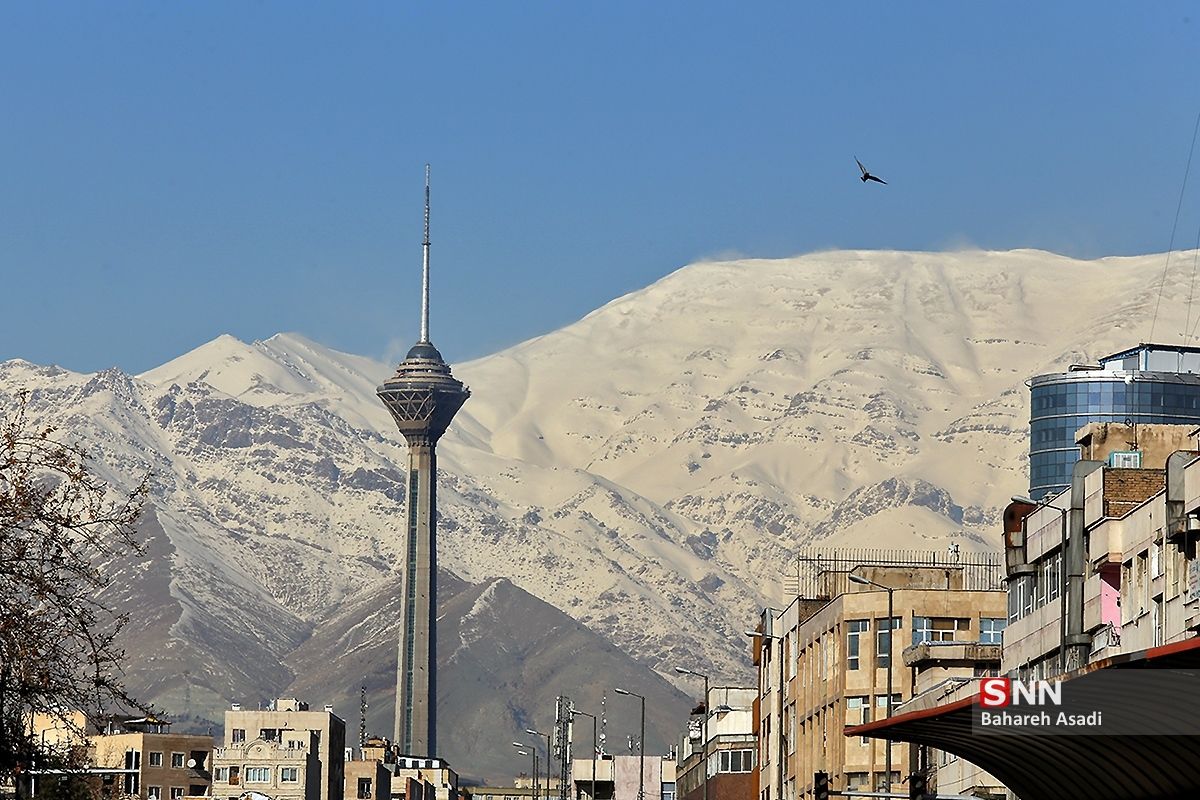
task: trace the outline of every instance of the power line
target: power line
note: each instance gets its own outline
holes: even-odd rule
[[[1182,184],[1179,197],[1164,268],[1157,299],[1150,332],[1149,342],[1154,342],[1154,331],[1164,288],[1179,217],[1185,192],[1197,135],[1200,130],[1200,112],[1198,112]],[[1190,307],[1191,299],[1189,296],[1189,323],[1190,321]],[[1187,333],[1185,325],[1184,333],[1186,338]]]

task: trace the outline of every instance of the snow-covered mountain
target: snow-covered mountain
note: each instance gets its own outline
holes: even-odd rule
[[[1163,256],[1078,261],[1036,250],[998,253],[825,252],[791,259],[695,263],[562,329],[454,369],[474,393],[439,446],[440,562],[463,581],[486,588],[499,578],[565,613],[649,669],[671,677],[674,664],[711,664],[714,677],[749,680],[743,635],[762,605],[782,602],[781,581],[801,547],[851,545],[942,549],[952,539],[968,550],[996,549],[999,507],[1026,486],[1027,376],[1090,359],[1148,338]],[[302,654],[341,611],[368,596],[384,597],[396,577],[404,494],[404,445],[374,390],[394,366],[333,351],[294,333],[248,344],[225,335],[140,376],[113,369],[87,376],[17,360],[0,364],[0,403],[27,387],[34,416],[69,431],[90,449],[105,477],[120,484],[151,474],[154,506],[143,525],[149,561],[122,567],[123,602],[144,616],[131,657],[131,681],[162,707],[212,719],[228,700],[252,701],[296,685],[315,686],[296,670],[327,661]],[[1177,341],[1196,315],[1186,303],[1190,275],[1169,276],[1155,331],[1159,340]],[[394,639],[385,614],[370,621],[374,642]],[[486,639],[490,627],[454,626]]]

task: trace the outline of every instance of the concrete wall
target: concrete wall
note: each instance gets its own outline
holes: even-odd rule
[[[306,748],[311,747],[309,732],[316,732],[315,750],[322,774],[319,800],[343,800],[345,751],[345,722],[330,711],[317,711],[301,710],[306,707],[289,697],[275,702],[276,709],[232,710],[225,712],[225,744],[230,747],[233,730],[243,730],[247,744],[259,738],[260,730],[271,729],[279,731],[280,742],[285,750],[289,742]]]
[[[136,797],[149,798],[150,787],[158,787],[162,800],[169,800],[173,789],[181,792],[183,796],[198,796],[208,794],[211,784],[210,764],[213,746],[212,736],[128,732],[91,737],[95,766],[124,767],[126,763],[126,752],[133,751],[138,753],[137,761],[140,769]],[[161,753],[161,766],[151,766],[151,753]],[[182,755],[182,767],[172,767],[177,755]],[[186,766],[193,757],[197,764],[195,768]]]
[[[1196,439],[1188,435],[1196,429],[1196,425],[1146,424],[1131,426],[1120,423],[1106,422],[1102,423],[1089,423],[1076,432],[1076,441],[1080,448],[1082,458],[1088,460],[1107,461],[1110,452],[1137,450],[1142,452],[1142,462],[1144,467],[1161,467],[1172,452],[1195,448]]]

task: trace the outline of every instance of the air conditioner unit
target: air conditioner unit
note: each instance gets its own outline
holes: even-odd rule
[[[1108,457],[1108,465],[1111,468],[1128,469],[1140,469],[1142,466],[1142,451],[1111,451]]]

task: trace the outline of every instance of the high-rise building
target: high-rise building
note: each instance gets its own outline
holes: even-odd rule
[[[327,704],[322,711],[310,711],[308,704],[293,698],[279,698],[264,709],[244,709],[238,703],[225,713],[225,744],[213,751],[212,797],[235,799],[245,793],[255,792],[279,800],[343,800],[345,767],[345,723]]]
[[[421,328],[420,337],[395,372],[376,392],[393,417],[408,446],[407,509],[403,551],[403,583],[401,587],[401,628],[397,667],[395,742],[406,756],[434,757],[436,753],[436,589],[437,567],[436,538],[436,444],[471,392],[456,379],[429,337],[429,167],[426,172]]]
[[[1140,344],[1135,347],[1101,358],[1098,365],[1076,365],[1067,372],[1040,375],[1031,378],[1030,496],[1035,499],[1062,492],[1070,487],[1073,464],[1080,458],[1075,432],[1091,422],[1178,424],[1200,425],[1200,348],[1175,345]],[[1137,451],[1136,442],[1130,442],[1129,451]]]

